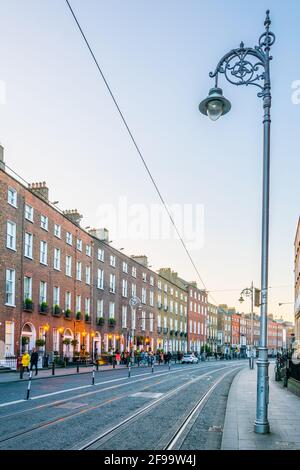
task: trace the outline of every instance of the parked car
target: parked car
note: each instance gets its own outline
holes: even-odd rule
[[[195,363],[197,364],[199,362],[197,357],[192,354],[184,354],[182,359],[182,363],[189,363],[193,364]]]

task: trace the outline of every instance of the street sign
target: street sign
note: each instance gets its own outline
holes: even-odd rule
[[[255,290],[254,295],[255,300],[254,304],[257,308],[258,307],[261,305],[260,293],[261,295],[261,290],[260,290],[256,288],[255,287],[254,292]]]

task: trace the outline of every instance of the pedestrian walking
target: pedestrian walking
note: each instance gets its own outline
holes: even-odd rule
[[[121,360],[121,356],[118,350],[117,349],[115,356],[115,360],[116,358],[117,365],[119,365]]]
[[[21,362],[23,369],[24,372],[26,368],[27,372],[29,372],[30,359],[30,355],[29,354],[27,350],[22,356],[22,360]]]
[[[162,363],[163,365],[164,359],[164,355],[162,351],[160,354],[160,363]]]
[[[35,368],[35,375],[38,375],[38,366],[37,368],[38,362],[38,353],[34,347],[33,350],[31,354],[30,363],[30,370],[32,370],[34,366]]]

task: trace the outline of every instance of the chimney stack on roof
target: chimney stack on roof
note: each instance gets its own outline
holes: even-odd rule
[[[89,230],[89,234],[94,237],[104,242],[109,243],[109,233],[108,229],[104,228],[96,229],[94,228]]]
[[[49,200],[49,190],[47,186],[45,180],[44,182],[40,182],[34,183],[28,185],[28,188],[36,194],[38,195],[47,201]]]
[[[131,257],[132,259],[145,267],[148,267],[148,259],[146,255],[132,255]]]
[[[71,210],[67,210],[63,211],[63,214],[73,223],[79,226],[80,224],[80,222],[83,216],[79,213],[77,209],[73,209]]]

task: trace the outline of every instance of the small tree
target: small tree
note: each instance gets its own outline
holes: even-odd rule
[[[74,340],[70,340],[72,341],[70,342],[73,347],[76,347],[78,343],[78,340],[76,339],[72,339]]]
[[[81,320],[81,313],[79,310],[76,314],[76,320]]]
[[[63,344],[68,346],[69,345],[71,344],[71,340],[69,338],[65,338],[63,341]]]
[[[105,321],[104,317],[99,317],[98,320],[98,324],[99,326],[103,326],[105,322]]]
[[[36,342],[36,346],[39,347],[43,347],[45,344],[45,340],[43,339],[37,339]]]
[[[22,337],[22,345],[24,346],[28,344],[29,344],[29,337]]]

